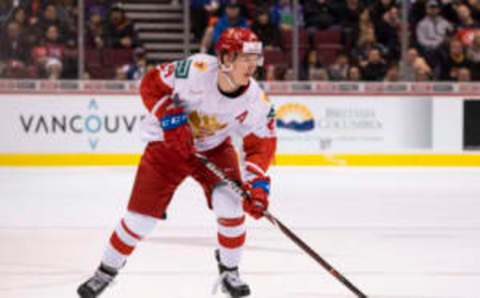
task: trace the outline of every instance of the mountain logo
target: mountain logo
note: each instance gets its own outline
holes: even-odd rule
[[[292,130],[300,132],[304,132],[309,131],[314,129],[314,119],[313,114],[308,107],[302,104],[296,103],[287,103],[280,106],[277,110],[277,127],[280,128]]]

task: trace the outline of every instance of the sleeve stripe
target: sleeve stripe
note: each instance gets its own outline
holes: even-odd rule
[[[151,114],[156,115],[157,112],[161,107],[167,100],[170,96],[169,94],[165,95],[161,98],[161,99],[156,102],[151,111]]]
[[[258,173],[254,173],[257,174],[259,173],[264,176],[265,174],[265,172],[261,167],[254,163],[249,161],[248,161],[245,163],[247,167],[247,171],[248,170],[248,167],[254,168],[252,169]]]

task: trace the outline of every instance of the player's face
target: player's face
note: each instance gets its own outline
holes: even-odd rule
[[[233,62],[233,69],[232,73],[233,79],[236,84],[244,86],[248,84],[250,77],[254,75],[256,68],[261,57],[256,54],[239,54]]]

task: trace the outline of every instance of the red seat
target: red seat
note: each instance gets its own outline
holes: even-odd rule
[[[320,63],[325,66],[329,66],[330,64],[334,63],[337,57],[341,51],[342,47],[337,45],[338,46],[332,45],[329,45],[325,46],[318,46],[316,52],[317,50],[317,57]]]
[[[281,33],[282,47],[287,50],[292,48],[293,44],[293,34],[292,30],[281,30]],[[300,31],[299,29],[299,47],[308,47],[308,35],[306,31],[301,29]]]
[[[115,76],[115,72],[114,68],[105,66],[87,66],[87,71],[89,74],[91,79],[113,79]]]
[[[121,66],[127,64],[131,64],[133,61],[133,50],[131,49],[105,49],[103,55],[104,61],[104,65],[109,66]]]
[[[94,49],[90,49],[85,51],[85,57],[86,65],[89,66],[98,66],[102,65],[102,55],[100,50]]]
[[[272,49],[265,49],[264,52],[264,59],[265,64],[271,64],[275,65],[280,64],[284,64],[288,62],[286,59],[287,59],[286,55],[283,53],[281,49],[277,49],[276,48]]]
[[[315,46],[323,45],[328,44],[341,44],[341,32],[336,30],[324,30],[320,31],[316,31],[314,41]]]

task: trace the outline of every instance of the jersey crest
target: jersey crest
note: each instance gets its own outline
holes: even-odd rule
[[[203,114],[195,111],[189,114],[189,121],[191,125],[194,137],[200,139],[202,139],[214,135],[216,131],[223,129],[227,126],[227,124],[219,122],[215,115],[211,115]]]

